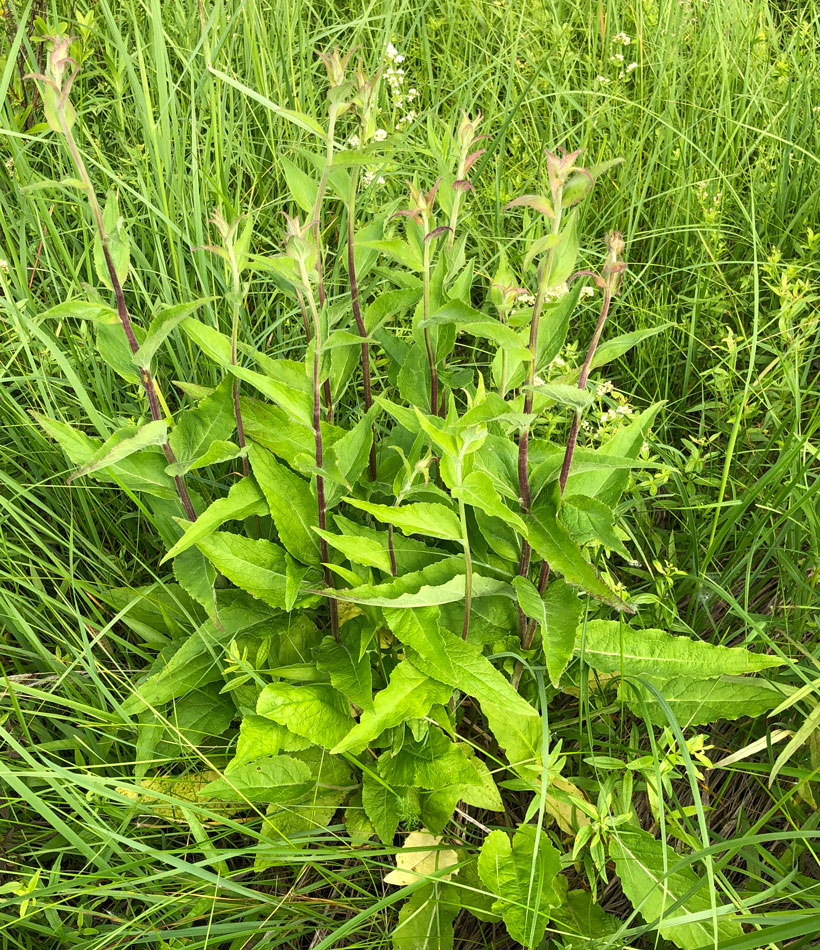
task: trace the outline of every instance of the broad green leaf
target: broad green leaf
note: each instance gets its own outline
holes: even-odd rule
[[[236,424],[230,380],[224,380],[213,392],[200,401],[197,407],[186,410],[179,414],[169,437],[169,441],[182,474],[200,463],[202,458],[209,450],[213,442],[218,441],[224,442],[233,434]]]
[[[108,468],[92,472],[94,478],[102,482],[121,484],[134,491],[143,491],[158,498],[168,499],[177,497],[173,482],[165,473],[165,458],[159,450],[149,451],[126,458]],[[78,467],[85,466],[99,452],[102,445],[100,440],[91,438],[81,431],[65,423],[34,412],[34,417],[47,434],[58,443],[73,464]]]
[[[529,358],[529,351],[522,343],[518,333],[508,326],[469,306],[462,301],[455,299],[447,302],[429,317],[418,324],[419,328],[434,327],[452,323],[461,331],[483,339],[488,339],[500,345],[514,358],[525,360]]]
[[[132,358],[136,366],[148,369],[154,356],[170,333],[186,318],[200,307],[214,298],[204,298],[188,303],[180,304],[160,310],[153,318],[146,336],[138,351]]]
[[[489,516],[498,518],[521,533],[526,534],[526,525],[520,516],[505,505],[492,480],[485,471],[475,470],[465,478],[461,484],[452,490],[453,497],[461,499],[466,503],[481,510]]]
[[[239,379],[252,385],[261,393],[269,398],[280,408],[307,427],[312,427],[313,417],[313,396],[301,389],[297,389],[285,383],[241,366],[228,364],[225,368]]]
[[[421,288],[411,288],[388,291],[381,293],[364,309],[363,318],[367,332],[370,333],[399,314],[405,313],[414,307],[418,301],[421,294]]]
[[[384,609],[385,619],[396,637],[408,647],[407,659],[426,674],[477,699],[488,720],[491,730],[513,765],[537,764],[542,742],[542,723],[538,712],[524,700],[495,666],[481,654],[481,648],[441,628],[438,621],[440,613],[437,607],[405,610]]]
[[[556,579],[549,584],[545,593],[544,600],[546,623],[542,630],[542,640],[547,668],[552,684],[557,688],[562,674],[573,655],[575,635],[573,629],[580,621],[583,606],[573,589],[562,581]]]
[[[297,685],[279,682],[265,687],[259,697],[256,712],[285,726],[293,733],[308,739],[314,744],[330,750],[340,742],[350,730],[352,722],[348,701],[329,685],[316,683]]]
[[[313,457],[310,453],[315,452],[314,435],[312,429],[297,421],[280,408],[260,401],[242,396],[239,402],[247,439],[261,445],[286,462],[292,468],[304,475],[312,474],[311,470],[304,467],[301,462],[306,458],[312,461]],[[323,424],[322,428],[323,438],[327,441],[329,427]]]
[[[545,397],[561,405],[571,408],[577,413],[581,413],[591,404],[595,401],[595,395],[587,390],[582,390],[575,386],[559,383],[541,383],[532,387],[534,394]]]
[[[94,452],[90,459],[69,477],[69,482],[81,477],[112,466],[145,448],[165,444],[167,437],[167,424],[163,418],[138,427],[129,426],[119,430]]]
[[[318,186],[313,180],[285,156],[280,155],[279,159],[285,174],[289,192],[296,204],[307,214],[312,215],[316,202]]]
[[[409,608],[463,602],[466,589],[466,572],[464,558],[453,558],[433,564],[413,574],[397,577],[380,585],[362,585],[346,590],[323,592],[328,596],[362,605]],[[474,599],[490,596],[510,594],[510,586],[505,582],[474,573],[472,577],[473,584],[472,595]]]
[[[271,606],[283,608],[286,603],[286,552],[282,547],[265,539],[252,539],[225,532],[215,532],[195,543],[218,571],[239,587]],[[308,595],[296,603],[304,604],[312,602],[314,598]]]
[[[315,532],[327,541],[329,545],[339,551],[351,562],[375,568],[389,574],[392,569],[388,550],[383,544],[372,538],[350,535],[338,535],[315,528]]]
[[[606,340],[599,345],[593,357],[590,367],[590,372],[622,356],[631,348],[644,340],[661,332],[668,328],[671,324],[666,323],[625,334],[611,339]]]
[[[594,497],[613,508],[616,506],[628,482],[629,471],[620,465],[617,469],[608,471],[604,469],[576,474],[571,470],[563,493],[570,496],[579,494]],[[604,462],[609,455],[619,458],[637,458],[652,422],[663,404],[659,403],[644,411],[627,426],[621,429],[607,442],[598,449],[595,454],[600,462]]]
[[[338,475],[336,485],[326,486],[327,502],[328,509],[336,506],[359,479],[367,464],[373,437],[372,426],[379,408],[374,405],[354,426],[326,445],[325,456],[325,465],[334,470]]]
[[[259,759],[233,769],[221,778],[205,786],[200,792],[200,797],[230,802],[271,803],[293,801],[305,794],[311,786],[311,774],[307,765],[291,756],[277,755]]]
[[[397,927],[392,931],[393,950],[454,950],[454,921],[461,908],[461,897],[459,889],[452,883],[431,881],[414,892],[400,910]]]
[[[308,748],[311,744],[309,740],[292,733],[279,723],[260,715],[247,715],[242,720],[234,756],[225,768],[225,775],[230,774],[233,770],[257,759],[287,753],[296,752]]]
[[[594,540],[627,559],[631,556],[614,530],[614,516],[611,508],[599,499],[581,495],[564,495],[559,512],[559,519],[567,529],[571,537],[577,544],[582,545]]]
[[[501,914],[508,932],[512,938],[527,947],[537,947],[543,938],[550,918],[548,911],[559,903],[560,897],[556,887],[556,877],[561,869],[560,856],[543,831],[527,823],[516,830],[511,842],[507,832],[499,830],[491,832],[485,840],[478,858],[478,872],[483,885],[498,896],[492,909]]]
[[[369,513],[383,523],[392,524],[406,534],[420,534],[446,540],[461,540],[461,527],[457,515],[450,509],[441,504],[425,502],[412,503],[396,507],[365,502],[354,498],[346,498],[348,503]]]
[[[213,746],[215,740],[224,734],[237,714],[235,705],[229,697],[221,693],[218,681],[204,687],[190,692],[175,701],[172,709],[168,714],[169,725],[165,728],[165,739],[159,746],[160,755],[175,755],[195,749],[203,749],[207,746]]]
[[[220,366],[227,367],[231,361],[231,345],[230,338],[221,333],[216,329],[205,324],[193,317],[187,317],[179,323],[180,327],[199,348],[203,353]]]
[[[116,314],[101,316],[96,322],[95,342],[98,353],[105,363],[122,378],[132,384],[139,384],[141,380],[139,370],[134,364],[132,351],[119,319]],[[146,333],[141,327],[133,326],[134,335],[139,345],[143,344]]]
[[[422,819],[426,828],[435,834],[442,833],[460,801],[478,808],[491,811],[503,811],[504,806],[499,791],[487,766],[476,757],[472,755],[471,763],[481,781],[477,783],[463,784],[456,784],[453,777],[453,784],[448,784],[421,796]]]
[[[214,568],[199,550],[193,547],[174,557],[172,568],[174,577],[183,589],[212,615],[215,608],[215,583],[217,574]]]
[[[362,799],[365,812],[381,841],[386,845],[391,846],[400,820],[406,819],[414,814],[418,815],[418,791],[406,789],[392,789],[377,777],[370,769],[363,771],[362,786]]]
[[[763,679],[728,675],[703,680],[692,676],[677,676],[668,680],[648,675],[641,676],[656,688],[671,709],[676,721],[683,727],[710,724],[722,719],[733,720],[748,716],[753,717],[763,716],[782,701],[784,694],[777,686]],[[621,684],[620,695],[637,716],[648,715],[650,721],[659,726],[669,726],[668,717],[654,693],[644,687],[640,681],[630,680]]]
[[[171,476],[183,475],[191,471],[243,457],[246,455],[246,450],[240,449],[236,443],[225,440],[213,440],[203,454],[188,462],[179,462],[166,466],[166,473]]]
[[[662,936],[684,950],[695,950],[715,946],[714,921],[707,877],[693,867],[683,867],[670,874],[670,869],[680,862],[680,856],[652,835],[636,828],[621,826],[610,840],[609,851],[615,865],[624,893],[647,922],[663,921],[656,927]],[[734,913],[717,917],[717,938],[720,943],[742,936],[743,931],[740,920]],[[664,923],[664,919],[678,919],[697,914],[700,919],[678,924]],[[671,904],[689,894],[675,910],[670,910]]]
[[[268,512],[262,493],[253,478],[243,478],[231,486],[227,496],[216,500],[192,523],[186,523],[185,532],[182,536],[163,558],[161,563],[177,556],[202,540],[228,520],[241,520],[254,515],[263,515]]]
[[[594,669],[606,673],[619,673],[624,676],[661,676],[668,680],[676,676],[697,677],[716,677],[726,674],[735,675],[754,672],[784,664],[778,657],[753,653],[743,648],[729,648],[681,636],[675,636],[658,629],[637,629],[619,621],[593,620],[577,628],[576,650],[582,651],[585,662]]]
[[[559,877],[555,882],[559,885],[558,890],[566,892],[559,905],[551,911],[551,929],[560,934],[562,950],[588,950],[591,938],[605,938],[614,936],[623,924],[621,920],[603,910],[588,890],[566,890],[566,878]],[[607,946],[602,940],[601,946]]]
[[[254,475],[265,495],[281,543],[293,557],[305,564],[318,564],[320,560],[319,544],[315,533],[318,522],[317,502],[309,483],[286,466],[278,462],[273,454],[252,442],[247,453]]]
[[[420,741],[406,733],[403,744],[396,750],[388,749],[383,752],[378,761],[378,771],[382,778],[393,787],[404,786],[436,790],[451,784],[478,785],[483,784],[483,777],[478,770],[466,744],[451,742],[440,729],[431,726]]]
[[[572,461],[570,479],[566,493],[570,497],[575,497],[576,493],[581,494],[575,487],[571,488],[584,473],[593,473],[601,475],[604,482],[613,474],[620,470],[624,472],[624,486],[628,478],[628,472],[635,469],[660,467],[657,463],[614,455],[596,450],[576,446]],[[547,456],[535,466],[530,475],[531,492],[533,499],[537,499],[543,490],[558,480],[564,459],[565,449],[557,446]],[[607,504],[611,508],[613,503]]]
[[[624,161],[621,156],[589,167],[585,171],[586,173],[579,172],[570,176],[563,189],[562,202],[565,208],[573,206],[579,202],[591,191],[594,181],[602,174]]]
[[[559,241],[552,255],[552,263],[549,276],[549,286],[553,287],[565,283],[576,269],[576,261],[578,252],[577,229],[577,211],[572,211],[567,217],[566,222],[559,235]]]
[[[338,641],[331,636],[325,637],[314,655],[318,669],[329,676],[332,686],[349,700],[365,711],[373,707],[372,685],[372,672],[369,652],[359,657],[360,633],[358,625],[351,620],[340,628]]]
[[[406,241],[399,239],[376,240],[359,241],[357,247],[368,248],[382,252],[414,272],[419,273],[423,270],[423,260],[418,250]]]
[[[421,719],[426,717],[433,705],[448,703],[453,689],[426,675],[406,660],[402,660],[392,671],[388,685],[373,698],[372,709],[363,711],[359,722],[331,751],[336,754],[347,751],[358,754],[386,730],[397,726],[410,719]]]
[[[579,547],[571,538],[565,527],[557,519],[555,506],[551,499],[542,499],[527,519],[527,539],[535,552],[555,570],[562,574],[568,584],[580,588],[594,597],[621,611],[627,607],[604,582],[593,567],[584,557]]]

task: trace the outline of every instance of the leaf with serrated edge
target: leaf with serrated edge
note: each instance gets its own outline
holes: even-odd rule
[[[446,540],[461,540],[461,527],[457,516],[452,510],[441,504],[425,502],[412,503],[396,507],[366,502],[348,497],[347,502],[355,507],[368,512],[383,523],[392,524],[406,534],[420,534]]]
[[[285,726],[292,732],[309,740],[314,744],[329,749],[337,745],[348,732],[352,721],[348,703],[343,696],[329,685],[313,683],[297,685],[282,682],[270,684],[264,688],[257,702],[256,712]]]
[[[305,764],[289,756],[278,755],[259,759],[231,770],[229,774],[205,786],[199,793],[201,798],[211,798],[229,802],[272,803],[293,801],[307,792],[311,783],[310,771]]]

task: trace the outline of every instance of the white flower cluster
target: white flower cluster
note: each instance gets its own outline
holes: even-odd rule
[[[401,111],[406,110],[397,120],[396,125],[400,128],[411,124],[417,117],[417,112],[413,109],[406,107],[416,99],[419,94],[416,88],[405,89],[405,72],[401,65],[406,57],[398,51],[391,41],[386,48],[385,58],[388,64],[384,75],[390,89],[392,103],[395,109]]]
[[[622,31],[613,36],[611,42],[615,44],[620,45],[627,46],[631,44],[631,37],[627,34]]]
[[[8,271],[9,267],[9,262],[5,259],[0,259],[0,271]]]
[[[591,285],[586,285],[582,287],[579,295],[579,299],[582,299],[586,297],[594,297],[595,293],[595,288]]]
[[[612,392],[614,388],[613,384],[611,380],[605,380],[597,385],[596,390],[596,396],[599,398]]]
[[[600,419],[601,424],[603,425],[609,422],[618,420],[632,414],[634,410],[630,405],[625,403],[602,413]]]
[[[549,303],[562,299],[568,292],[568,286],[565,282],[551,287],[547,287],[542,298],[544,303]]]
[[[362,178],[362,184],[366,187],[373,183],[375,179],[376,185],[382,185],[386,183],[386,179],[380,174],[377,179],[376,176],[375,171],[371,170],[364,171]]]

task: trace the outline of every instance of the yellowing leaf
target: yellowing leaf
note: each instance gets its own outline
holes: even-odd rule
[[[385,883],[403,887],[417,882],[420,877],[425,878],[435,875],[441,880],[449,880],[452,876],[452,872],[442,875],[436,873],[445,868],[458,864],[458,856],[454,850],[441,847],[442,838],[433,836],[424,830],[409,833],[401,851],[396,856],[397,867],[384,878]]]

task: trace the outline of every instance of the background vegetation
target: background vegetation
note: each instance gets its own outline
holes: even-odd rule
[[[813,3],[723,2],[509,2],[505,0],[345,3],[294,0],[164,3],[153,0],[50,5],[6,0],[0,78],[0,324],[3,374],[0,389],[0,615],[2,619],[0,905],[3,946],[25,948],[376,946],[388,944],[396,915],[381,881],[392,864],[391,849],[372,847],[339,862],[340,827],[330,828],[309,855],[283,855],[287,868],[250,874],[235,828],[198,819],[179,784],[158,790],[167,808],[135,804],[135,777],[145,773],[136,732],[114,711],[179,621],[167,607],[159,634],[152,601],[107,594],[152,585],[156,604],[172,575],[158,564],[163,549],[145,509],[124,494],[94,482],[66,483],[70,464],[30,416],[34,410],[103,433],[138,413],[140,395],[97,359],[88,323],[41,321],[40,313],[78,292],[103,294],[93,263],[93,234],[75,197],[52,184],[73,174],[22,77],[42,56],[29,27],[31,13],[67,23],[82,42],[83,72],[74,89],[91,175],[117,191],[132,243],[131,311],[143,324],[158,305],[213,295],[207,317],[227,331],[223,267],[201,247],[213,242],[208,217],[217,204],[236,215],[254,209],[256,253],[277,248],[286,193],[282,160],[299,141],[298,130],[210,70],[210,66],[283,106],[319,115],[324,109],[325,75],[315,50],[358,45],[370,69],[379,66],[390,41],[404,54],[408,82],[419,90],[412,121],[391,120],[391,165],[366,198],[375,206],[399,199],[412,172],[431,184],[444,165],[443,143],[463,110],[483,110],[488,152],[474,171],[469,211],[489,247],[514,238],[500,208],[516,194],[542,191],[545,146],[586,146],[589,159],[623,154],[624,166],[584,207],[584,235],[622,228],[630,267],[610,332],[666,325],[611,369],[612,383],[636,411],[662,399],[648,450],[665,466],[628,491],[620,510],[636,561],[620,573],[650,623],[720,644],[752,643],[801,661],[797,700],[779,715],[705,727],[713,763],[732,754],[735,761],[704,772],[699,787],[712,837],[734,845],[721,874],[742,894],[766,892],[756,908],[774,946],[811,946],[820,901],[816,801],[820,757],[817,604],[818,533],[818,153],[820,149],[820,13]],[[601,702],[551,713],[578,744],[573,771],[594,790],[605,774],[590,755],[630,760],[643,753]],[[302,351],[298,321],[272,283],[255,278],[242,316],[245,339],[274,356]],[[211,767],[233,735],[228,722],[220,736],[172,732],[148,769],[182,776]],[[173,406],[175,379],[217,382],[182,345],[170,351],[163,391]],[[470,923],[458,933],[457,946],[494,946],[507,939],[503,929]],[[615,881],[601,896],[605,909],[626,919],[631,913]],[[637,918],[614,946],[655,946]],[[801,736],[771,784],[774,763],[795,732]],[[601,247],[589,245],[581,257],[596,263]],[[679,805],[692,805],[682,781]]]

